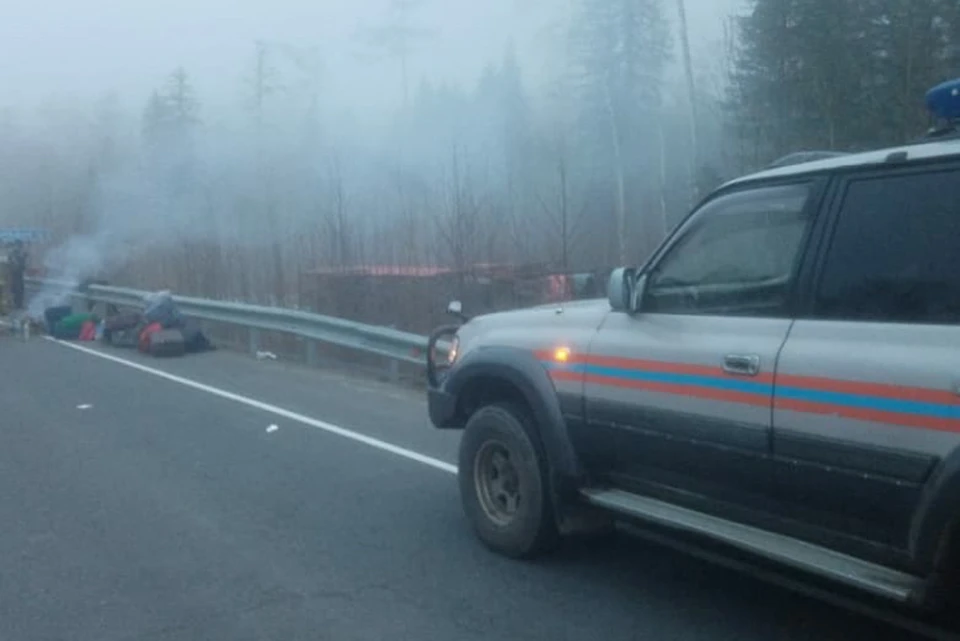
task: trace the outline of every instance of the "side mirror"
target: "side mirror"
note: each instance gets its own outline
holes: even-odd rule
[[[469,319],[464,315],[461,301],[457,300],[449,301],[446,312],[450,315],[456,317],[465,322]]]
[[[646,275],[639,274],[635,268],[628,267],[615,269],[611,274],[608,286],[608,299],[612,310],[635,315],[639,310],[647,280]]]

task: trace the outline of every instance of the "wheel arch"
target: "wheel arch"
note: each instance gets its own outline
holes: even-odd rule
[[[506,402],[518,405],[529,411],[537,432],[533,436],[542,446],[550,468],[551,484],[554,492],[565,495],[571,487],[576,487],[584,472],[570,438],[555,387],[547,371],[531,351],[507,347],[490,347],[473,350],[464,355],[462,360],[451,372],[444,384],[444,389],[456,399],[456,423],[463,426],[473,412],[485,405],[497,402]]]

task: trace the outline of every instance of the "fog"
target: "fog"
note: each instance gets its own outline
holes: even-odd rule
[[[922,109],[922,91],[960,67],[960,12],[950,0],[855,2],[838,14],[834,0],[813,0],[795,6],[796,20],[778,20],[780,0],[416,0],[213,2],[130,3],[119,0],[48,0],[42,3],[3,3],[0,21],[0,226],[42,227],[52,232],[52,244],[32,248],[33,265],[52,277],[79,281],[96,277],[131,286],[368,316],[343,301],[319,300],[317,286],[321,274],[372,266],[449,268],[462,275],[490,263],[542,275],[594,271],[643,260],[690,207],[718,184],[798,149],[856,149],[918,135],[928,120]],[[685,5],[691,67],[685,67],[680,6]],[[409,302],[415,306],[439,306],[433,299]],[[853,42],[848,33],[870,34]]]
[[[247,2],[170,0],[162,3],[116,0],[41,0],[32,3],[6,2],[0,6],[0,82],[0,106],[33,107],[54,99],[88,100],[114,90],[130,105],[139,108],[144,98],[178,64],[187,67],[209,106],[235,104],[253,41],[260,40],[319,48],[324,61],[324,88],[341,107],[382,118],[384,112],[396,106],[400,91],[395,66],[391,61],[369,59],[357,39],[358,31],[388,21],[392,0],[276,0],[269,2]],[[575,8],[575,0],[422,0],[412,13],[417,25],[430,32],[411,57],[411,78],[470,82],[513,39],[534,85],[556,71],[550,64],[561,45],[556,37]],[[722,35],[722,21],[744,2],[740,0],[686,0],[694,55],[708,57]],[[673,21],[676,12],[670,0],[663,12]]]

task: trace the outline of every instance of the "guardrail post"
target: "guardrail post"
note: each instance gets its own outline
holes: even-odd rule
[[[399,361],[391,358],[388,362],[389,380],[393,383],[398,383],[400,378],[399,369]]]
[[[306,345],[306,362],[309,367],[316,367],[317,363],[317,345],[315,341],[308,339],[305,341]]]
[[[249,343],[250,353],[255,355],[260,349],[260,334],[259,329],[255,328],[250,328],[249,333]]]

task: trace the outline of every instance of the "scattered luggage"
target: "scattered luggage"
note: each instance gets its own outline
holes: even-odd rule
[[[48,308],[44,311],[44,321],[47,332],[52,334],[55,327],[60,320],[72,314],[72,307],[68,305],[61,305]]]
[[[198,353],[214,349],[213,346],[203,333],[198,323],[192,320],[186,320],[181,331],[184,337],[185,349],[187,353]]]
[[[82,324],[80,333],[78,339],[81,341],[94,341],[96,337],[97,327],[97,323],[91,320],[88,320]]]
[[[183,326],[183,318],[172,297],[169,291],[161,291],[146,297],[145,301],[145,310],[143,314],[144,320],[148,323],[158,323],[164,328],[178,328]]]
[[[150,345],[150,339],[151,335],[163,330],[163,327],[158,323],[151,323],[142,329],[139,335],[139,350],[143,353],[149,353]]]
[[[129,330],[137,330],[143,322],[143,316],[141,312],[126,312],[114,314],[106,318],[103,324],[102,340],[108,343],[112,344],[112,337],[115,332]],[[139,334],[139,330],[135,333]]]
[[[117,330],[132,329],[142,322],[144,316],[139,312],[125,312],[112,315],[105,319],[105,331],[110,332]]]
[[[171,357],[182,356],[185,352],[185,343],[183,333],[177,329],[162,329],[162,330],[154,332],[149,335],[149,345],[148,349],[150,354],[155,357]]]
[[[112,331],[106,339],[111,346],[119,348],[127,348],[132,349],[138,347],[139,333],[136,327],[128,329],[120,329]]]
[[[63,317],[55,324],[52,333],[54,337],[60,340],[75,340],[79,339],[82,329],[85,323],[90,322],[96,323],[97,319],[95,314],[85,313],[79,314],[71,314]]]
[[[49,333],[60,340],[100,341],[111,346],[121,348],[136,348],[143,353],[159,357],[174,357],[189,353],[197,353],[216,349],[203,333],[198,322],[183,317],[169,291],[162,291],[144,297],[144,311],[129,311],[109,314],[117,309],[108,310],[108,316],[102,320],[94,313],[73,314],[70,306],[55,306],[45,310],[44,317]]]

